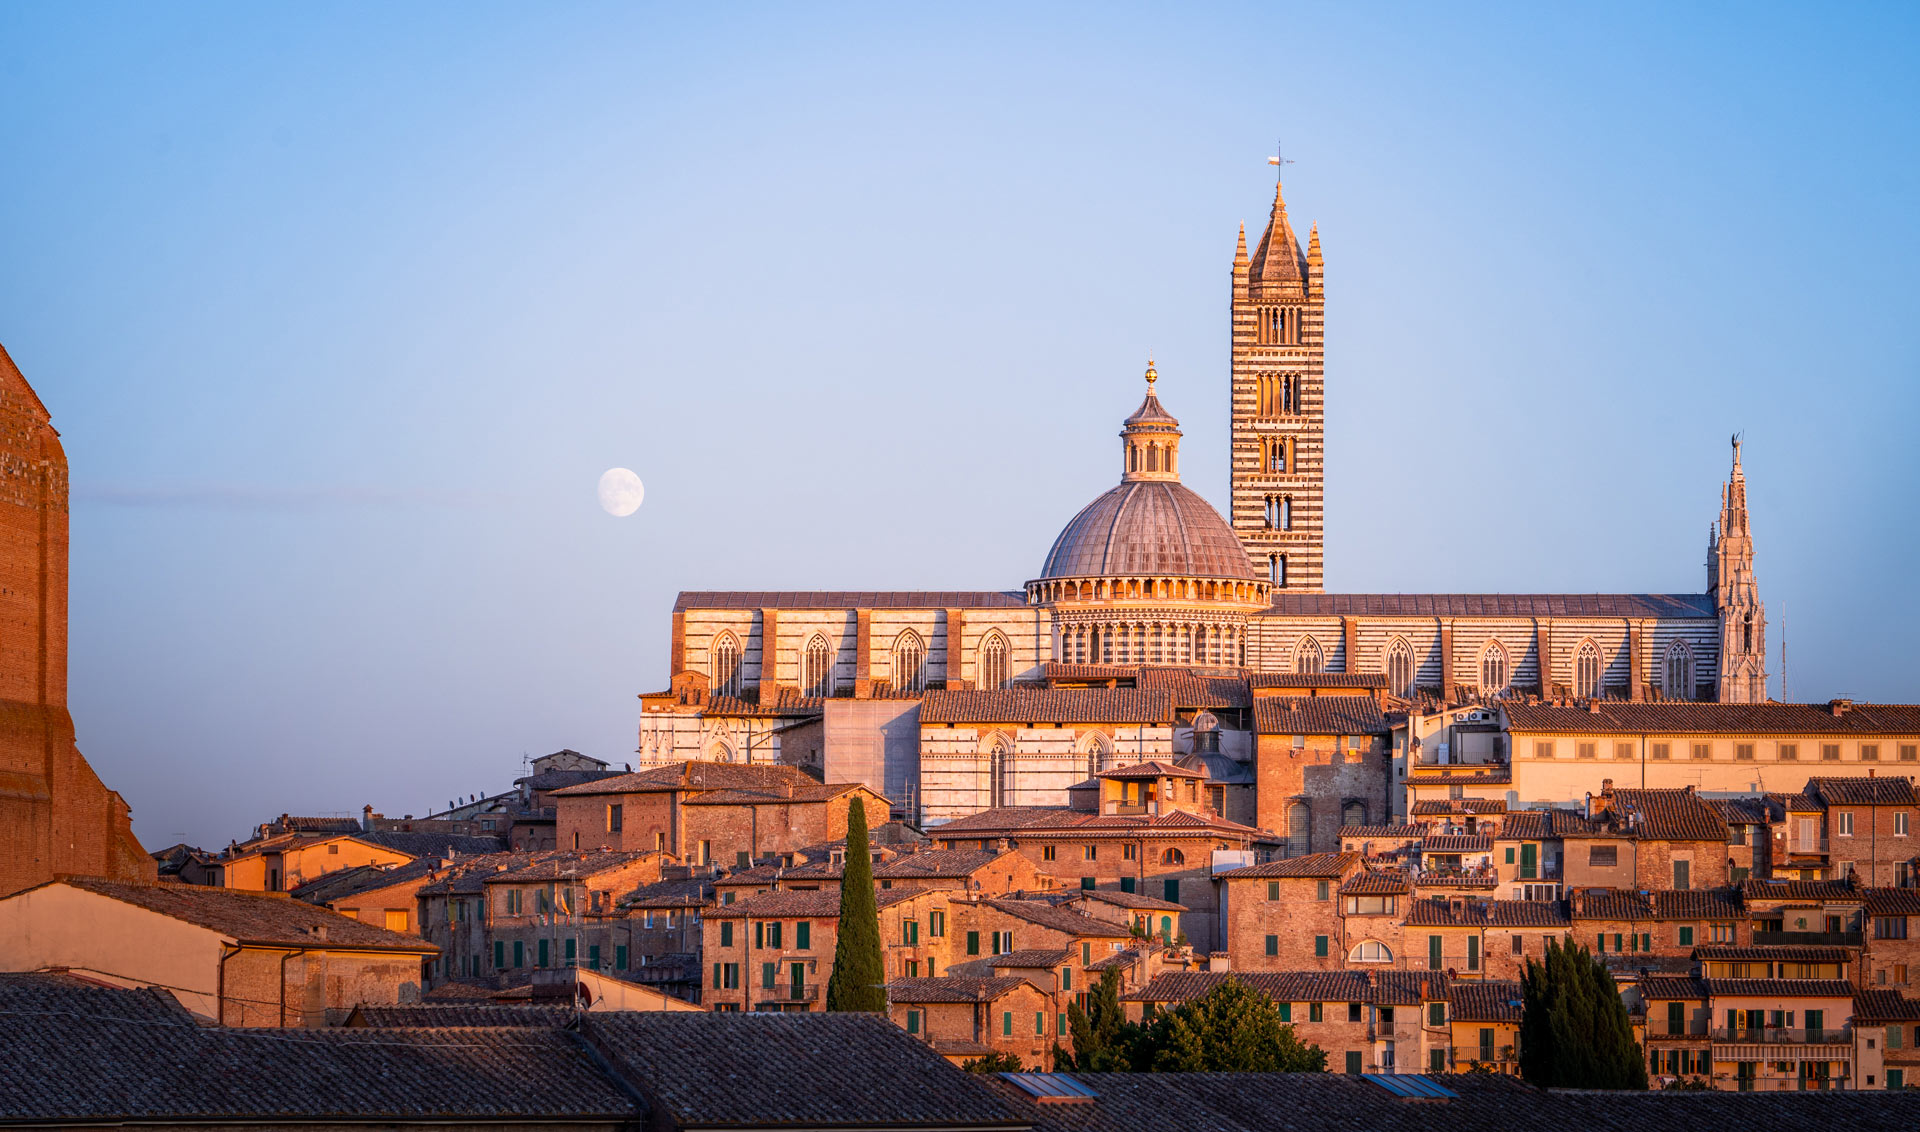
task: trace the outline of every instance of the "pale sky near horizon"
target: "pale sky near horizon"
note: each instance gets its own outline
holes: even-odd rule
[[[1908,4],[1384,5],[281,5],[14,3],[0,12],[0,338],[53,413],[72,463],[71,701],[83,751],[132,806],[144,842],[219,844],[280,813],[417,812],[510,783],[525,756],[568,746],[617,763],[632,756],[639,692],[665,686],[669,609],[679,589],[1014,589],[1035,573],[1059,527],[1118,475],[1116,434],[1153,350],[1164,404],[1184,422],[1183,478],[1224,504],[1228,276],[1237,222],[1256,240],[1271,198],[1270,152],[1285,137],[1289,210],[1300,232],[1320,223],[1328,271],[1329,589],[1360,591],[1698,591],[1731,432],[1744,430],[1761,588],[1794,699],[1920,700],[1913,429],[1920,392],[1913,264],[1920,255],[1920,9]],[[599,510],[595,482],[617,465],[645,480],[645,505],[623,520]]]

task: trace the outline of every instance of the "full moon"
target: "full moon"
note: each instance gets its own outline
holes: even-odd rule
[[[626,468],[617,467],[608,470],[600,478],[598,485],[598,498],[601,506],[609,514],[618,517],[630,516],[641,506],[644,496],[644,484],[634,472]]]

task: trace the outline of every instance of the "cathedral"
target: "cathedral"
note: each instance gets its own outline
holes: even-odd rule
[[[645,765],[697,758],[834,763],[832,748],[873,751],[860,775],[890,797],[921,796],[919,751],[953,746],[931,737],[920,706],[945,723],[995,715],[1031,722],[1062,713],[1078,738],[1056,742],[1070,762],[1093,749],[1095,768],[1192,751],[1192,716],[1137,700],[1099,720],[1057,698],[1062,678],[1108,666],[1176,666],[1228,675],[1353,676],[1380,682],[1389,698],[1473,702],[1515,696],[1579,700],[1765,702],[1765,610],[1758,597],[1738,441],[1710,537],[1705,585],[1697,594],[1365,594],[1325,592],[1325,285],[1318,227],[1301,245],[1277,182],[1268,224],[1250,256],[1243,227],[1231,264],[1230,477],[1227,516],[1181,482],[1179,421],[1161,402],[1150,363],[1140,404],[1121,424],[1119,482],[1073,515],[1024,587],[979,592],[683,591],[672,612],[670,689],[642,697],[639,755]],[[995,789],[938,807],[928,786],[926,820],[994,803],[1063,805],[1069,769],[1059,771],[1044,789],[1007,797]],[[956,703],[957,692],[999,694]]]

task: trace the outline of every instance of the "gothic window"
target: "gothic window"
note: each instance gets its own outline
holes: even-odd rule
[[[997,736],[993,741],[989,756],[990,806],[997,807],[1012,805],[1011,761],[1012,753],[1011,746],[1004,737]]]
[[[1679,700],[1691,700],[1695,693],[1695,679],[1692,652],[1684,642],[1675,641],[1669,645],[1665,655],[1663,669],[1663,691],[1668,698]]]
[[[808,640],[804,650],[801,685],[803,695],[817,697],[831,696],[833,689],[833,651],[824,635],[817,633]]]
[[[1295,650],[1295,658],[1296,672],[1302,674],[1320,674],[1323,670],[1323,654],[1316,641],[1310,637],[1302,637]]]
[[[1367,822],[1367,813],[1365,803],[1355,800],[1350,800],[1343,804],[1342,811],[1342,826],[1365,826]]]
[[[732,749],[723,741],[715,740],[710,746],[706,756],[710,761],[721,762],[732,762],[734,757]]]
[[[1287,454],[1284,440],[1277,439],[1268,442],[1268,450],[1266,464],[1266,470],[1271,473],[1283,473],[1287,471]]]
[[[1009,648],[1005,638],[996,630],[989,633],[980,645],[977,663],[977,686],[982,689],[994,690],[1006,688],[1009,677]]]
[[[1411,646],[1403,639],[1397,638],[1388,646],[1386,668],[1389,689],[1392,694],[1403,697],[1412,697],[1415,685],[1415,663]]]
[[[709,666],[711,691],[717,695],[738,696],[740,689],[740,651],[737,639],[729,632],[723,632],[711,646]]]
[[[1090,779],[1108,767],[1111,757],[1112,746],[1109,739],[1103,733],[1096,731],[1090,733],[1082,743],[1087,763],[1087,774]]]
[[[1595,643],[1588,639],[1582,643],[1576,654],[1575,669],[1574,694],[1582,698],[1597,698],[1602,692],[1602,673],[1600,653]]]
[[[1753,615],[1750,611],[1745,614],[1743,622],[1743,652],[1751,653],[1753,649],[1753,640],[1754,620]]]
[[[1287,853],[1289,857],[1303,856],[1309,851],[1310,811],[1306,802],[1295,802],[1287,809]]]
[[[912,630],[905,630],[896,639],[892,652],[892,683],[896,691],[918,693],[924,690],[924,671],[925,649],[921,638]]]
[[[1293,529],[1291,509],[1293,504],[1290,496],[1282,498],[1280,509],[1280,523],[1281,529],[1290,531]]]
[[[1499,695],[1506,691],[1509,681],[1508,653],[1498,641],[1488,643],[1481,656],[1480,671],[1480,689],[1483,695]]]
[[[1274,554],[1269,556],[1269,562],[1270,582],[1276,587],[1283,587],[1284,583],[1282,559],[1280,555]]]

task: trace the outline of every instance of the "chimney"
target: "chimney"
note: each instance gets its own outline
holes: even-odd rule
[[[1590,821],[1593,816],[1593,793],[1587,792],[1584,797],[1584,817]]]
[[[1834,698],[1829,701],[1830,714],[1836,717],[1844,715],[1852,706],[1852,700],[1844,698]]]
[[[363,806],[362,832],[371,832],[374,813],[372,806],[370,804]]]

